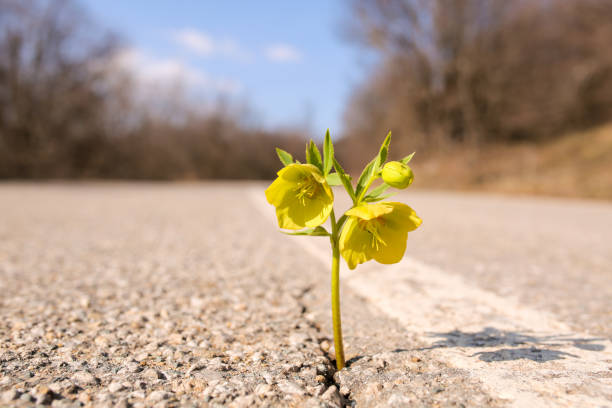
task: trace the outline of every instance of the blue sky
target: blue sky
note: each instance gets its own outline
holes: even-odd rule
[[[315,0],[304,2],[285,1],[189,0],[81,0],[92,17],[102,25],[118,32],[129,46],[132,64],[140,65],[143,77],[149,75],[156,80],[166,73],[181,73],[195,87],[202,88],[209,93],[223,93],[239,101],[247,101],[264,125],[272,127],[311,123],[313,136],[320,136],[328,126],[336,134],[341,132],[343,110],[351,89],[363,77],[367,60],[359,50],[345,41],[340,34],[348,9],[345,1]]]

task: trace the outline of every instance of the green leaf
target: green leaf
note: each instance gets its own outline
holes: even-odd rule
[[[413,153],[407,156],[400,160],[400,162],[404,164],[408,164],[411,160],[415,154],[415,152],[413,152]]]
[[[283,233],[287,235],[300,236],[330,236],[329,232],[323,227],[319,226],[315,228],[309,228],[299,231],[295,232],[291,232],[281,231]]]
[[[336,172],[337,173],[331,173],[326,176],[326,180],[329,185],[332,186],[337,186],[343,184],[341,178],[340,174]]]
[[[364,169],[359,178],[355,192],[356,197],[360,197],[367,192],[363,191],[370,184],[373,177],[377,177],[379,171],[382,164],[386,160],[388,153],[389,146],[391,138],[391,132],[389,132],[386,137],[382,144],[378,154]]]
[[[306,151],[306,155],[307,163],[315,165],[323,173],[323,165],[320,153],[315,143],[311,139],[307,146]]]
[[[279,158],[282,163],[286,166],[293,163],[293,158],[291,154],[279,148],[276,148],[276,151]]]
[[[391,186],[384,182],[378,186],[370,191],[366,197],[375,198],[386,191]]]
[[[329,130],[328,128],[325,135],[324,144],[324,175],[329,174],[333,166],[334,152],[334,148],[331,139]]]
[[[341,181],[352,200],[355,204],[356,197],[353,187],[351,183],[351,177],[346,174],[344,170],[334,156],[333,161],[336,172],[340,177]]]
[[[366,186],[370,179],[374,173],[374,169],[380,156],[378,156],[370,162],[364,169],[361,174],[358,180],[357,185],[355,192],[356,197],[360,197],[362,191]]]
[[[374,197],[369,195],[364,198],[364,201],[367,202],[376,202],[381,201],[390,197],[394,196],[397,193],[392,193],[394,194],[390,194],[382,196],[378,196]]]
[[[337,227],[339,231],[343,228],[342,227],[347,219],[348,218],[346,214],[344,214],[338,219],[337,223]]]
[[[381,146],[378,157],[378,167],[383,164],[384,164],[387,158],[388,152],[389,147],[391,139],[391,132],[390,130],[386,137]],[[378,168],[374,170],[377,172]]]

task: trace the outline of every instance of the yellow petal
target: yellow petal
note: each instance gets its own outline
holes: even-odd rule
[[[374,204],[364,204],[353,208],[347,211],[346,214],[348,216],[352,216],[360,218],[366,220],[370,220],[393,211],[393,207],[385,204],[387,203],[378,203]]]
[[[391,264],[399,262],[403,257],[406,249],[407,231],[384,226],[379,229],[379,234],[386,245],[381,245],[377,251],[373,251],[373,258],[378,262],[384,264]]]
[[[294,183],[288,181],[281,177],[278,177],[265,191],[266,198],[269,203],[277,207],[285,201],[287,193],[291,193],[295,185]]]
[[[359,264],[366,262],[372,258],[370,253],[371,245],[371,235],[366,231],[361,229],[358,224],[359,220],[355,217],[349,217],[347,220],[340,237],[339,248],[342,256],[351,270]]]
[[[276,214],[280,228],[296,230],[308,227],[315,227],[324,223],[329,216],[333,207],[333,193],[318,168],[309,164],[290,164],[279,171],[277,179],[266,189],[266,197],[268,202],[276,207]],[[305,178],[309,178],[315,181],[320,188],[311,196],[298,197],[299,187]]]
[[[390,264],[400,262],[405,252],[408,232],[417,228],[422,222],[413,209],[403,203],[393,202],[385,202],[381,203],[361,205],[346,212],[349,217],[340,237],[340,250],[349,267],[353,270],[358,264],[374,259],[383,264]]]
[[[301,229],[307,227],[311,228],[323,224],[329,216],[333,207],[333,200],[318,197],[314,199],[306,199],[306,206],[300,202],[295,195],[289,195],[292,201],[286,200],[282,206],[277,207],[276,213],[280,228],[289,229]]]
[[[383,202],[385,203],[380,203],[392,208],[392,211],[383,217],[388,227],[406,231],[412,231],[421,226],[422,220],[411,207],[405,204],[397,202]]]

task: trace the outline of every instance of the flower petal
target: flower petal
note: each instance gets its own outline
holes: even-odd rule
[[[378,233],[386,245],[381,245],[377,251],[373,251],[372,256],[377,262],[384,264],[391,264],[399,262],[403,257],[406,249],[407,231],[387,226],[379,228]]]
[[[329,216],[333,207],[333,199],[318,197],[311,199],[306,199],[305,205],[301,203],[295,195],[290,195],[292,201],[287,200],[283,205],[278,207],[276,212],[280,228],[291,229],[300,229],[306,227],[315,227],[324,223]]]
[[[366,231],[361,229],[358,224],[359,222],[357,217],[349,217],[345,224],[340,237],[339,248],[342,256],[351,270],[359,264],[366,262],[372,258],[370,253],[371,245],[371,235]]]
[[[295,183],[293,183],[279,176],[265,191],[266,198],[268,202],[276,207],[280,206],[286,199],[287,194],[291,193],[295,187]]]
[[[386,205],[388,203],[379,203],[375,204],[366,204],[360,205],[351,209],[346,212],[346,215],[351,216],[357,217],[366,220],[370,220],[393,211],[393,207]]]
[[[421,224],[422,220],[410,206],[399,202],[385,202],[379,204],[384,204],[392,208],[392,211],[383,217],[387,225],[391,228],[406,231],[412,231],[418,228]]]
[[[333,208],[333,193],[317,167],[309,164],[290,164],[279,171],[277,179],[266,189],[266,197],[268,202],[276,207],[276,214],[280,228],[296,230],[308,227],[315,227],[325,223]],[[308,178],[315,181],[319,186],[312,197],[298,197],[299,184]]]

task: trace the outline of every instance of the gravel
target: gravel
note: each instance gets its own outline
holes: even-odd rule
[[[0,301],[0,393],[3,403],[18,406],[41,405],[64,406],[247,406],[252,405],[337,406],[340,402],[324,394],[334,379],[330,358],[320,349],[320,341],[328,340],[309,316],[303,297],[317,282],[296,254],[296,247],[263,221],[240,200],[240,189],[219,187],[75,186],[66,187],[4,186],[0,191],[0,210],[4,216],[0,228],[0,269],[2,297]]]
[[[276,406],[333,407],[346,406],[502,406],[504,402],[491,398],[468,372],[450,368],[421,351],[426,345],[413,338],[395,322],[385,318],[344,287],[342,303],[348,367],[337,374],[333,365],[334,352],[330,317],[328,268],[302,251],[292,240],[300,238],[282,236],[244,197],[251,184],[154,184],[0,185],[0,291],[0,402],[12,406],[46,405],[55,407]]]

